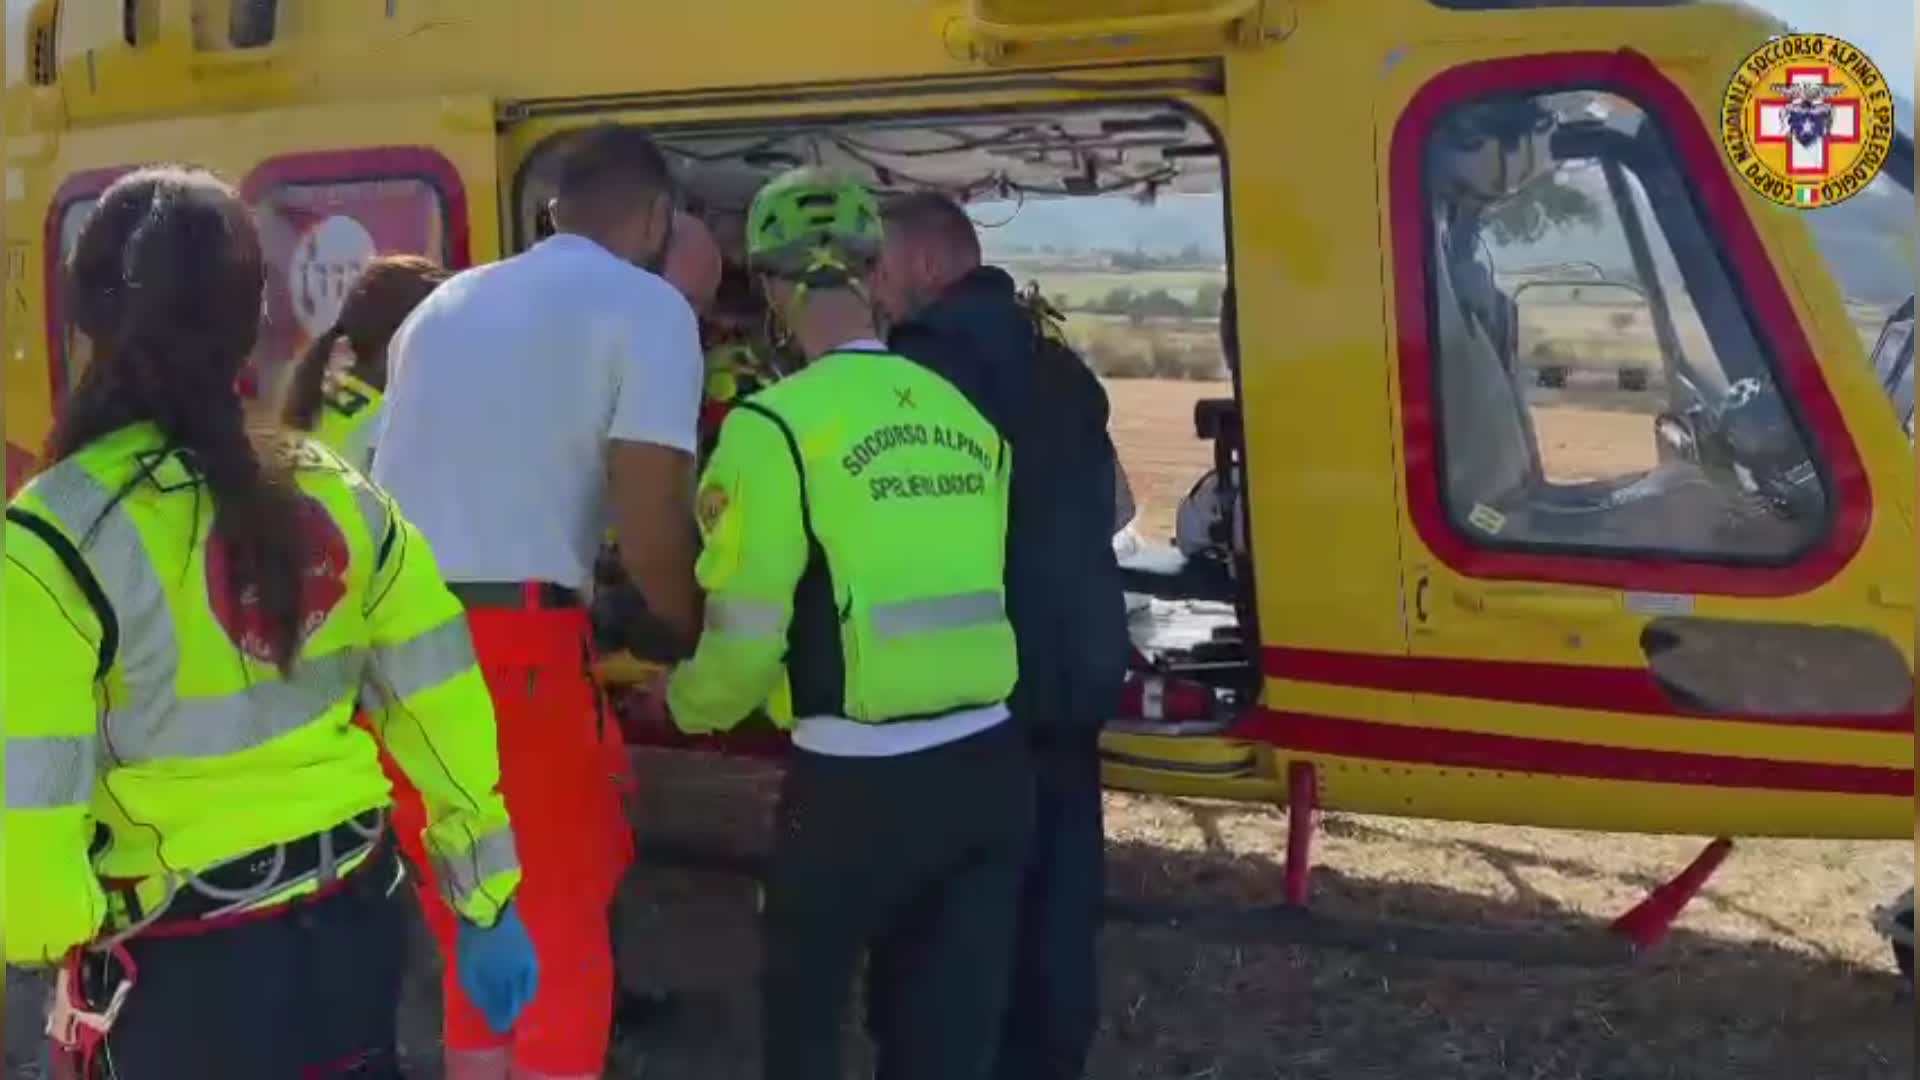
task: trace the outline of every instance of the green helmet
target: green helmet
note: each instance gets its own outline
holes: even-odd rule
[[[794,169],[770,180],[755,196],[747,217],[747,254],[753,270],[816,285],[836,285],[858,276],[879,254],[883,233],[878,201],[862,184],[817,167]]]

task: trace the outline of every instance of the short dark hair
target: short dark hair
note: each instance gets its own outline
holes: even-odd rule
[[[666,157],[652,138],[640,128],[610,123],[594,126],[574,136],[561,155],[555,178],[555,195],[559,201],[593,212],[644,202],[657,195],[675,195],[675,179]]]
[[[962,258],[973,265],[982,261],[982,251],[976,227],[961,205],[948,195],[937,191],[924,190],[897,195],[887,200],[883,206],[883,219],[887,230],[897,229],[934,241],[949,253]]]

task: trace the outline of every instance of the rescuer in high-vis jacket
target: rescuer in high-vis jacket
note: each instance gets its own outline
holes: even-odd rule
[[[450,275],[434,261],[418,255],[387,255],[372,259],[347,292],[334,326],[313,341],[294,367],[282,409],[283,423],[294,430],[307,432],[364,472],[369,472],[384,416],[384,393],[388,376],[387,347],[393,335],[413,309]]]
[[[79,1076],[281,1078],[306,1075],[396,1075],[394,1028],[406,928],[398,864],[384,816],[391,797],[369,730],[349,722],[359,699],[372,711],[372,726],[428,799],[424,844],[462,924],[460,960],[474,1004],[507,1024],[536,989],[536,961],[514,905],[521,871],[498,784],[493,715],[462,614],[425,543],[388,498],[332,453],[300,436],[249,437],[234,382],[257,337],[263,278],[259,245],[245,206],[222,181],[194,169],[137,170],[109,187],[81,231],[68,268],[72,319],[91,360],[51,436],[48,466],[7,507],[5,533],[6,838],[2,925],[9,965],[58,965],[53,1030]]]
[[[872,195],[856,184],[813,169],[777,177],[754,198],[747,225],[749,261],[809,365],[742,403],[729,414],[695,500],[704,543],[696,574],[706,593],[704,630],[693,656],[669,677],[668,704],[676,724],[691,733],[730,729],[767,699],[785,665],[791,684],[793,760],[783,786],[774,852],[765,884],[763,984],[765,1077],[838,1080],[842,1018],[858,964],[867,958],[867,998],[880,1075],[932,1080],[982,1077],[991,1059],[1007,987],[1015,903],[1032,800],[1026,750],[1004,703],[1016,679],[1015,647],[1002,592],[1010,453],[993,427],[953,385],[880,344],[863,278],[879,248],[882,224]]]

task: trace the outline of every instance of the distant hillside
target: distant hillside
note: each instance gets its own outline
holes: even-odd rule
[[[1211,257],[1224,258],[1226,249],[1221,198],[1211,195],[1176,195],[1161,197],[1154,206],[1145,206],[1124,197],[1037,199],[1018,205],[1004,202],[972,204],[968,211],[982,226],[982,238],[989,253],[999,256],[1023,254],[1138,251],[1167,256],[1193,248]]]
[[[1209,195],[1166,196],[1150,207],[1123,197],[1033,200],[1021,206],[1010,203],[978,203],[969,207],[992,257],[1132,252],[1163,256],[1192,252],[1212,258],[1225,257],[1221,197]],[[1840,206],[1809,213],[1817,241],[1849,296],[1878,304],[1896,303],[1911,291],[1915,260],[1912,210],[1905,193],[1884,177],[1872,190]],[[1504,249],[1495,259],[1509,269],[1565,262],[1592,262],[1625,277],[1632,263],[1616,225],[1601,230],[1575,225],[1552,229],[1519,249]],[[1675,269],[1663,251],[1657,258],[1667,274]],[[1604,188],[1595,187],[1592,195],[1605,199]]]

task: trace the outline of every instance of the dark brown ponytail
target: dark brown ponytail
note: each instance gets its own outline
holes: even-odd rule
[[[448,272],[430,259],[412,255],[389,255],[373,259],[350,287],[335,325],[311,344],[296,364],[288,384],[282,410],[282,422],[291,429],[310,432],[316,426],[325,390],[326,375],[335,343],[344,338],[353,352],[353,375],[377,389],[384,389],[387,378],[386,352],[391,338],[412,311],[448,276]]]
[[[288,428],[299,431],[312,431],[317,423],[325,389],[325,381],[334,345],[345,336],[342,328],[337,324],[313,341],[296,363],[289,378],[282,413],[282,421]]]
[[[298,518],[298,497],[282,442],[249,434],[235,382],[257,341],[264,281],[260,246],[249,215],[232,188],[210,173],[188,167],[156,167],[130,173],[108,188],[83,228],[67,267],[74,326],[92,342],[92,359],[52,434],[50,451],[57,462],[127,425],[150,421],[199,474],[212,498],[214,533],[225,546],[229,595],[255,598],[273,663],[290,673],[302,638],[301,587],[308,554]],[[117,498],[145,478],[135,477]]]

